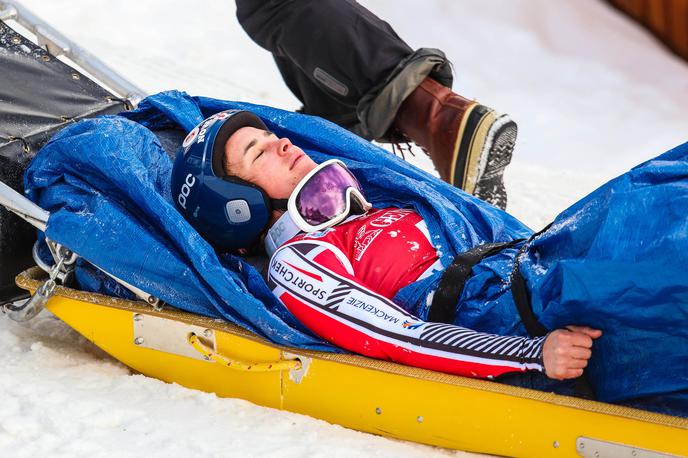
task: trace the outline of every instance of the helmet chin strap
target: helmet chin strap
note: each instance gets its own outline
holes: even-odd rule
[[[288,199],[270,199],[270,202],[273,210],[287,211],[288,205]]]
[[[287,210],[283,214],[268,231],[264,241],[265,247],[268,257],[272,257],[275,251],[284,243],[303,231],[296,225]]]

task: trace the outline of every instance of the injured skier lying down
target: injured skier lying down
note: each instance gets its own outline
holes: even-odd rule
[[[538,389],[574,395],[582,370],[596,399],[688,417],[688,219],[688,144],[684,144],[612,180],[558,215],[551,225],[537,233],[507,213],[425,173],[375,145],[321,119],[258,105],[196,97],[172,91],[148,97],[129,113],[77,122],[62,129],[33,159],[24,176],[27,196],[51,213],[46,235],[121,279],[185,311],[233,322],[279,345],[325,351],[339,351],[332,344],[369,356],[467,376],[488,378]],[[79,263],[75,273],[81,289],[117,295],[127,294],[86,263]],[[261,246],[273,253],[265,280],[244,258],[232,253]],[[174,166],[169,157],[178,151]]]
[[[684,416],[688,389],[688,276],[685,269],[688,250],[688,149],[685,145],[626,173],[562,213],[554,223],[540,233],[472,245],[444,265],[434,245],[427,219],[437,219],[397,204],[372,207],[356,177],[337,159],[317,164],[287,138],[276,137],[254,113],[236,110],[219,113],[192,132],[174,165],[172,192],[184,217],[219,251],[245,249],[262,242],[271,258],[267,274],[269,287],[294,316],[315,334],[345,349],[371,357],[472,377],[500,378],[519,385],[571,393],[573,383],[557,382],[587,375],[597,399],[656,408]],[[459,214],[455,221],[434,221],[459,232],[471,233],[471,214]],[[537,372],[514,378],[510,372]],[[203,164],[212,164],[212,178]]]

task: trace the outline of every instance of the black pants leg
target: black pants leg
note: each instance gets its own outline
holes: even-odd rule
[[[302,102],[305,113],[318,115],[337,123],[367,138],[383,138],[394,118],[396,111],[403,100],[426,76],[431,75],[443,84],[450,86],[452,78],[449,65],[442,51],[423,49],[414,52],[394,31],[390,26],[353,0],[237,0],[237,16],[241,25],[254,41],[272,53],[287,85]]]

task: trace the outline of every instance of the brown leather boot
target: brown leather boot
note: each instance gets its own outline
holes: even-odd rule
[[[504,169],[510,162],[517,134],[517,125],[506,115],[501,115],[489,108],[464,98],[430,78],[426,78],[404,101],[397,113],[393,127],[419,146],[429,155],[443,180],[502,209],[506,208],[507,198],[503,178]]]

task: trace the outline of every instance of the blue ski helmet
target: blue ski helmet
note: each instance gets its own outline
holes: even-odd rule
[[[227,110],[215,114],[196,126],[186,137],[176,157],[172,172],[172,195],[177,209],[198,232],[207,241],[219,252],[251,247],[268,224],[271,213],[271,200],[260,187],[233,176],[226,176],[223,166],[225,145],[230,136],[239,129],[248,126],[266,130],[265,124],[255,115],[247,111],[235,110]]]

